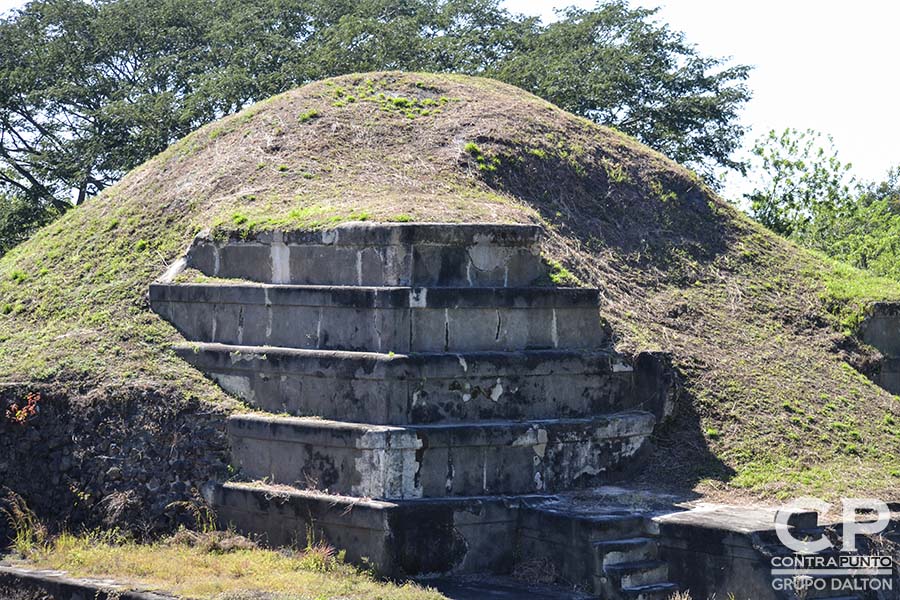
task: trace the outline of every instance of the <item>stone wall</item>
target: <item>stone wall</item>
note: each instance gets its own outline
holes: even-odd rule
[[[173,502],[195,500],[204,482],[225,477],[227,466],[227,446],[224,411],[192,401],[180,401],[148,389],[122,389],[75,399],[68,394],[39,388],[12,385],[0,388],[0,496],[11,490],[24,497],[29,507],[54,530],[87,527],[120,527],[141,536],[169,531],[180,522],[191,522],[193,518],[184,508],[170,506]],[[21,414],[18,420],[9,410],[14,403],[20,406],[28,393],[39,394],[34,415]],[[0,519],[0,539],[6,540],[10,530],[6,519]]]
[[[860,337],[863,342],[877,349],[884,356],[875,371],[870,376],[877,384],[894,394],[900,394],[900,303],[879,302],[874,304],[860,328]]]

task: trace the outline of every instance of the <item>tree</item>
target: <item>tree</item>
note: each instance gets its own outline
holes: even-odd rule
[[[860,191],[855,199],[839,218],[817,224],[812,233],[811,240],[813,245],[838,259],[860,268],[868,269],[877,274],[900,280],[900,166],[889,171],[885,180],[860,186]]]
[[[58,215],[57,211],[51,207],[44,206],[42,203],[27,199],[21,196],[9,196],[0,194],[0,256],[16,245],[28,238],[33,232],[43,225],[49,222]]]
[[[110,2],[91,4],[75,0],[42,0],[28,4],[16,17],[0,24],[0,90],[0,156],[6,169],[0,171],[0,182],[26,196],[51,204],[61,212],[116,181],[122,174],[197,126],[217,116],[216,106],[198,102],[191,92],[192,77],[208,72],[212,65],[202,52],[209,2],[192,0],[181,2]]]
[[[496,69],[499,78],[524,88],[572,112],[624,131],[679,162],[687,164],[709,176],[717,165],[740,170],[744,166],[730,157],[741,143],[745,130],[737,122],[741,106],[751,98],[745,83],[751,68],[739,65],[728,67],[723,59],[703,57],[685,41],[683,34],[652,21],[657,9],[630,9],[625,1],[614,1],[600,5],[594,10],[568,8],[561,20],[542,28],[523,45],[516,47]]]
[[[102,190],[131,169],[196,128],[264,98],[315,79],[353,72],[387,69],[457,72],[492,76],[517,84],[590,119],[617,127],[675,158],[708,172],[712,165],[740,167],[729,157],[743,131],[736,123],[738,109],[750,96],[743,84],[748,67],[725,67],[723,60],[700,57],[681,35],[651,21],[655,11],[631,9],[621,0],[601,4],[594,11],[570,10],[559,24],[543,25],[537,19],[511,15],[495,0],[246,0],[35,0],[0,22],[0,192],[61,213]]]
[[[813,235],[814,230],[823,228],[827,222],[846,217],[845,213],[853,208],[856,183],[850,174],[851,164],[841,162],[831,137],[812,130],[800,131],[789,128],[779,134],[773,130],[756,142],[752,150],[754,164],[752,170],[758,177],[754,191],[747,195],[752,216],[763,225],[784,236],[802,240]]]
[[[746,196],[750,203],[750,210],[755,219],[776,232],[851,265],[900,280],[900,167],[891,169],[883,181],[863,183],[853,177],[850,164],[841,161],[830,136],[810,130],[802,131],[788,129],[779,134],[773,131],[757,141],[752,151],[754,164],[751,170],[759,176],[754,191]]]

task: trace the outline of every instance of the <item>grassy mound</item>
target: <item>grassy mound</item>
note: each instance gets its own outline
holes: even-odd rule
[[[203,229],[317,228],[348,220],[541,223],[551,232],[544,251],[585,283],[601,287],[619,348],[669,350],[686,383],[676,419],[662,433],[648,481],[678,484],[706,492],[791,496],[812,493],[830,496],[853,491],[885,495],[900,482],[900,411],[895,400],[849,366],[866,360],[849,334],[870,299],[900,299],[900,287],[805,252],[755,225],[713,194],[691,173],[618,132],[589,123],[513,87],[480,78],[376,72],[318,82],[270,99],[193,133],[124,178],[119,184],[58,220],[0,260],[0,382],[42,382],[75,396],[111,387],[148,386],[172,397],[222,403],[224,394],[167,350],[177,333],[147,309],[146,289]]]

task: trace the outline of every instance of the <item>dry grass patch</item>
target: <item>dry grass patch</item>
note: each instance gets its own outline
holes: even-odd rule
[[[334,598],[368,600],[439,600],[445,596],[412,583],[401,585],[379,581],[369,574],[344,563],[342,555],[328,546],[314,545],[302,551],[276,551],[259,548],[244,538],[223,532],[201,534],[184,532],[157,543],[143,544],[117,539],[115,535],[99,534],[80,536],[62,535],[44,547],[29,551],[27,565],[34,568],[66,571],[70,576],[114,579],[128,585],[195,599],[252,596],[283,599],[317,599]]]

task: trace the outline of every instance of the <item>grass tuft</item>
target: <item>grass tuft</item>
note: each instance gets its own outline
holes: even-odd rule
[[[838,319],[841,329],[848,335],[856,335],[872,304],[877,301],[900,301],[900,284],[894,280],[877,276],[871,273],[837,261],[819,252],[806,250],[818,259],[818,263],[806,271],[804,275],[819,280],[824,287],[820,296],[827,309]]]
[[[0,510],[6,517],[13,534],[11,549],[22,557],[29,557],[43,550],[48,539],[48,533],[47,529],[30,508],[22,497],[11,490],[6,489],[6,494],[4,499],[3,506]]]
[[[554,285],[562,287],[585,287],[585,284],[581,281],[571,272],[563,266],[560,262],[550,258],[545,258],[544,262],[548,269],[548,275],[550,282]]]

